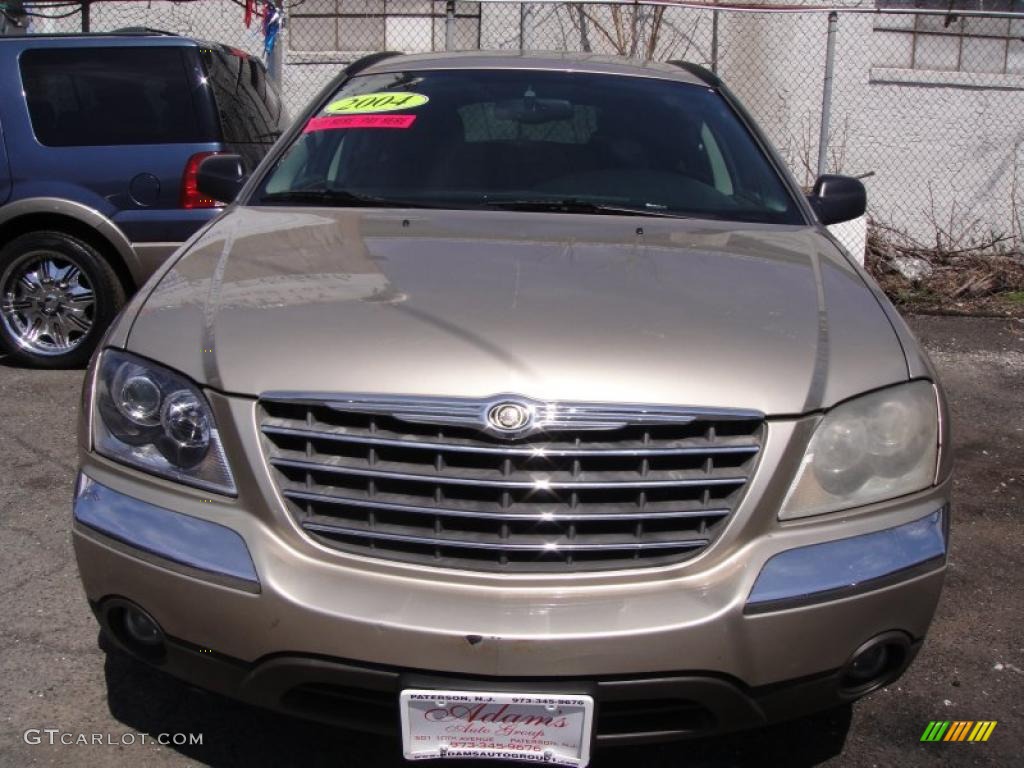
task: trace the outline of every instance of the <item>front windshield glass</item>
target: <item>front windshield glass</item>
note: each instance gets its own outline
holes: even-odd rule
[[[645,77],[510,69],[506,70],[439,70],[358,76],[345,83],[282,156],[250,202],[259,205],[388,205],[405,207],[492,208],[693,217],[786,224],[804,223],[782,180],[727,103],[707,87]]]

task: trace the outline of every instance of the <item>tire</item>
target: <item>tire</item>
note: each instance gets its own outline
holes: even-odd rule
[[[18,236],[0,249],[0,341],[14,362],[34,367],[51,369],[81,367],[86,364],[107,328],[125,303],[125,291],[109,262],[90,244],[72,235],[58,231],[37,231]]]

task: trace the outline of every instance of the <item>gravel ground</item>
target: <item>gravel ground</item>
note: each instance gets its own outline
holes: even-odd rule
[[[0,359],[0,648],[0,765],[213,766],[325,765],[366,768],[401,764],[395,743],[292,720],[195,691],[118,654],[105,655],[80,588],[69,540],[69,501],[75,470],[73,428],[81,373],[29,371],[5,366]],[[952,402],[957,460],[950,570],[935,623],[917,662],[897,684],[851,707],[769,729],[725,739],[598,753],[594,766],[845,766],[1020,765],[1024,747],[1024,355],[1024,320],[920,317],[911,321],[937,364]],[[63,732],[113,734],[202,733],[202,746],[164,747],[155,744],[101,745],[28,745],[25,730],[59,727]],[[918,739],[929,720],[999,720],[988,744],[921,744]]]

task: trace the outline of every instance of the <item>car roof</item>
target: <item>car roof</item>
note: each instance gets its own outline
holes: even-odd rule
[[[569,52],[534,52],[506,51],[483,52],[473,51],[454,53],[433,53],[389,56],[363,69],[357,74],[382,74],[413,70],[494,69],[516,69],[594,73],[663,79],[707,86],[706,82],[692,72],[671,63],[641,60],[615,56]]]
[[[143,45],[156,47],[167,46],[181,46],[224,47],[219,44],[158,30],[133,30],[91,33],[48,33],[12,36],[0,36],[0,43],[28,45],[42,44],[46,47],[75,47]]]

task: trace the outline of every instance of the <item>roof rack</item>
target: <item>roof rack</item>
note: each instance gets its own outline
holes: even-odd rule
[[[82,39],[129,36],[150,37],[169,37],[182,38],[183,36],[173,32],[141,27],[134,27],[98,32],[57,32],[35,33],[28,35],[0,35],[0,41],[27,42],[37,39],[53,39],[57,38]]]
[[[125,27],[98,34],[119,35],[145,35],[168,36],[176,37],[181,36],[176,33],[164,30],[147,27]]]

